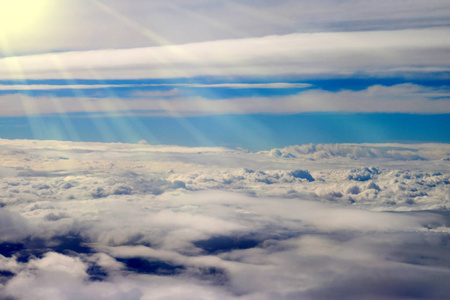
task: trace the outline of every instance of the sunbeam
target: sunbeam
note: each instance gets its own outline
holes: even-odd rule
[[[119,118],[121,118],[120,122],[121,123],[117,124],[122,133],[122,137],[125,138],[125,137],[130,138],[135,141],[138,141],[144,139],[150,140],[151,144],[159,144],[160,142],[151,131],[150,129],[145,127],[136,117],[132,111],[127,105],[125,100],[121,100],[119,96],[110,88],[106,88],[107,93],[112,104],[112,113],[117,113]],[[92,71],[98,82],[102,83],[102,78],[95,73],[95,70]],[[103,84],[107,87],[106,83]]]
[[[171,42],[155,32],[144,26],[138,25],[140,24],[127,17],[121,14],[121,13],[99,0],[95,0],[91,2],[96,6],[103,11],[116,19],[123,24],[129,27],[136,32],[140,33],[150,40],[154,42],[158,45],[167,45],[171,44]]]

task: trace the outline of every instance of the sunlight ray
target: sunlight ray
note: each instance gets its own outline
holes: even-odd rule
[[[242,3],[238,2],[234,0],[230,0],[226,2],[232,9],[249,17],[257,19],[263,22],[263,24],[271,24],[277,26],[286,27],[290,28],[292,26],[289,24],[295,24],[295,20],[285,17],[287,16],[280,17],[273,13],[269,14],[257,8],[248,6]]]
[[[246,37],[246,32],[236,30],[227,24],[222,22],[220,22],[203,14],[194,12],[193,10],[182,8],[179,6],[172,3],[167,3],[167,6],[174,10],[186,15],[192,18],[200,21],[209,27],[215,28],[227,33],[231,34],[232,38],[242,38]]]
[[[171,42],[155,32],[143,26],[129,18],[125,16],[99,0],[93,0],[92,2],[101,10],[115,18],[135,31],[140,33],[152,41],[153,41],[158,45],[170,45]]]
[[[38,106],[35,101],[31,101],[30,98],[25,97],[21,94],[18,94],[21,101],[21,106],[24,112],[28,122],[34,138],[39,139],[42,135],[42,131],[45,127],[40,115]],[[27,84],[27,80],[22,71],[22,68],[19,59],[15,56],[11,47],[8,40],[8,36],[4,32],[0,31],[0,48],[5,56],[11,56],[6,62],[7,71],[11,73],[18,75],[19,81]]]
[[[111,130],[104,120],[99,118],[95,118],[95,116],[92,117],[88,116],[92,121],[98,132],[102,136],[105,141],[117,140],[118,138],[116,134]],[[56,55],[52,56],[52,60],[58,69],[62,76],[69,85],[77,85],[76,81],[71,75],[65,68],[63,64]],[[97,111],[93,102],[85,101],[79,101],[84,108],[84,112],[93,112]],[[88,98],[82,90],[77,89],[73,89],[73,91],[78,98],[79,99],[83,99]]]
[[[206,70],[209,66],[202,66],[203,57],[196,55],[183,47],[183,45],[177,46],[170,41],[146,27],[141,25],[120,13],[99,0],[94,0],[94,4],[99,8],[129,27],[133,30],[142,34],[152,41],[156,43],[156,45],[165,47],[164,50],[168,53],[180,58],[187,58],[191,63],[196,65],[201,70]],[[156,51],[146,52],[152,55],[155,60],[160,62],[169,67],[173,65],[173,61],[161,55],[157,55]],[[170,71],[177,75],[176,77],[182,78],[186,77],[186,78],[190,77],[190,73],[178,67],[172,67]],[[170,8],[176,9],[176,5],[171,5]],[[220,70],[216,68],[217,73],[221,74]],[[179,9],[187,14],[189,12]],[[228,26],[224,25],[221,27],[225,28]],[[219,26],[217,21],[215,26]]]
[[[135,113],[131,112],[129,108],[126,104],[126,100],[121,100],[119,96],[110,88],[105,88],[109,96],[107,101],[111,101],[110,107],[113,109],[112,112],[124,113],[131,114],[130,116],[121,118],[122,126],[124,128],[121,128],[123,137],[127,137],[133,135],[135,140],[141,140],[144,136],[146,139],[150,139],[150,143],[155,144],[159,144],[159,141],[151,131],[147,128],[137,119]],[[91,69],[93,76],[97,81],[106,85],[101,77],[97,74],[95,70]]]
[[[133,20],[125,16],[120,13],[99,0],[94,0],[93,3],[99,8],[136,32],[142,34],[151,41],[155,42],[157,46],[168,46],[164,49],[168,52],[180,57],[192,57],[192,55],[182,49],[182,48],[172,44],[170,41],[146,27],[142,26]],[[159,55],[153,51],[149,51],[146,55],[152,55],[152,58],[168,67],[173,65],[172,61],[166,58],[162,55]],[[178,75],[178,77],[187,77],[190,75],[178,68],[172,67],[171,71]],[[197,57],[197,61],[199,60]]]
[[[51,97],[52,102],[57,112],[57,116],[62,122],[64,128],[68,135],[64,134],[62,138],[72,140],[78,141],[81,140],[81,139],[75,127],[72,123],[70,118],[66,112],[66,110],[59,99],[55,97]]]
[[[201,62],[201,57],[197,57],[177,46],[172,44],[166,39],[147,28],[142,26],[121,14],[107,5],[97,0],[95,0],[94,4],[104,11],[117,19],[134,30],[143,34],[148,38],[160,45],[170,45],[170,46],[165,49],[181,57],[189,57],[194,61]],[[176,111],[176,108],[172,107],[170,102],[163,100],[159,102],[161,106],[169,116],[176,118],[177,122],[178,122],[191,133],[194,138],[201,143],[206,143],[212,146],[212,142],[207,139],[201,132],[190,124],[184,119],[182,118],[181,114]],[[225,25],[219,25],[221,24],[206,17],[202,17],[201,15],[193,13],[190,14],[187,10],[183,10],[174,5],[170,5],[170,8],[178,10],[193,17],[200,19],[209,25],[218,27],[231,33],[232,29]],[[167,65],[171,65],[171,62],[160,57],[156,57],[157,60],[163,62]],[[177,69],[176,72],[180,74],[179,77],[188,77],[190,74],[183,74],[182,70]],[[233,31],[233,34],[238,34],[237,32]],[[120,103],[115,103],[120,107]],[[202,67],[206,69],[206,66]]]
[[[158,102],[162,109],[168,116],[172,118],[183,127],[188,130],[188,131],[192,136],[195,140],[201,144],[208,145],[213,145],[212,141],[211,141],[202,133],[200,129],[196,128],[185,119],[183,115],[174,108],[170,102],[171,101],[159,100]]]

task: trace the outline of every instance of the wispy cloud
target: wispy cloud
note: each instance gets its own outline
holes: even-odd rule
[[[197,97],[179,98],[181,97],[160,98],[160,94],[144,93],[144,96],[127,99],[109,98],[87,98],[79,97],[75,98],[31,97],[18,94],[0,96],[0,101],[4,107],[0,113],[3,116],[12,116],[59,113],[62,108],[65,113],[86,112],[108,112],[122,114],[131,112],[143,115],[158,115],[189,116],[219,114],[257,114],[261,113],[280,114],[290,114],[308,112],[390,112],[413,113],[450,113],[450,104],[449,93],[447,89],[432,88],[411,84],[401,84],[393,86],[382,86],[376,85],[360,91],[345,90],[336,92],[312,89],[301,92],[291,96],[259,97],[220,99],[221,100]],[[54,107],[57,102],[59,107]]]

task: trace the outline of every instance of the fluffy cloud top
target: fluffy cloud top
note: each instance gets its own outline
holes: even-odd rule
[[[347,299],[395,298],[408,299],[421,295],[429,299],[443,299],[448,293],[448,249],[450,189],[449,166],[444,158],[449,153],[447,145],[308,145],[257,153],[219,148],[190,148],[136,144],[79,143],[50,141],[1,140],[0,212],[0,297],[7,299],[253,299],[328,299],[337,293]],[[419,157],[410,155],[414,150]]]

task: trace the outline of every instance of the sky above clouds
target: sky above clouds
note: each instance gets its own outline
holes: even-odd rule
[[[296,125],[305,123],[305,113],[315,114],[317,123],[321,122],[322,113],[346,116],[349,124],[355,116],[373,125],[367,130],[372,131],[386,123],[392,133],[405,116],[416,115],[426,130],[435,132],[436,137],[428,138],[408,132],[402,137],[396,134],[389,135],[381,142],[404,141],[427,142],[433,141],[448,142],[448,126],[436,131],[440,124],[427,120],[427,115],[436,115],[447,123],[450,113],[448,80],[449,76],[449,6],[448,1],[253,1],[129,1],[68,1],[40,0],[32,5],[23,0],[20,7],[7,6],[0,44],[0,101],[3,107],[0,113],[2,124],[1,137],[52,139],[136,142],[144,138],[154,144],[159,143],[141,129],[156,130],[147,124],[157,123],[164,136],[172,136],[187,126],[201,133],[209,129],[198,125],[201,117],[208,117],[219,123],[221,116],[240,116],[248,123],[264,115],[290,117]],[[116,124],[136,133],[132,141],[117,135],[114,139],[94,137],[81,139],[89,134],[79,123],[80,116],[94,123]],[[292,138],[262,147],[237,142],[229,138],[236,132],[231,126],[223,126],[223,137],[213,145],[265,149],[292,144]],[[362,140],[347,131],[340,131],[338,142],[369,142],[374,140]],[[277,129],[277,123],[266,118],[261,123],[268,131]],[[60,131],[60,125],[45,127],[52,123],[65,123],[71,133],[63,132],[58,136],[52,133]],[[379,114],[379,121],[372,123],[369,114]],[[334,133],[319,142],[334,142]],[[249,130],[247,140],[259,133]],[[293,144],[316,141],[306,138]],[[314,125],[303,131],[313,131],[318,126]],[[175,125],[164,126],[167,119]],[[212,145],[199,142],[194,146]],[[162,143],[175,143],[163,139]]]

